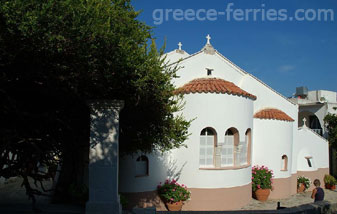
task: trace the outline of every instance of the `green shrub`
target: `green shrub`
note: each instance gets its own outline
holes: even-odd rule
[[[181,201],[185,201],[189,199],[191,193],[187,190],[187,186],[178,184],[174,179],[171,181],[169,181],[168,178],[162,186],[161,183],[157,186],[157,190],[160,197],[164,202],[168,202],[173,203]]]
[[[324,177],[324,183],[332,186],[337,184],[337,180],[331,175],[326,174]]]
[[[253,192],[254,192],[259,189],[272,189],[272,185],[273,171],[264,166],[258,167],[260,166],[253,166],[252,171],[252,188]]]
[[[311,183],[310,179],[304,176],[298,176],[297,179],[297,185],[298,189],[301,183],[304,184],[306,190],[307,189],[310,187],[310,183]]]

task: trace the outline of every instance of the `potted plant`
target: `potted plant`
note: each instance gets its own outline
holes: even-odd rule
[[[272,190],[272,185],[273,171],[262,165],[261,167],[257,166],[253,166],[252,171],[252,189],[254,198],[255,198],[260,201],[265,201],[267,200],[270,193],[271,188]]]
[[[177,181],[173,179],[171,181],[167,179],[164,184],[160,183],[157,187],[157,191],[160,197],[166,205],[168,210],[171,211],[180,211],[183,205],[183,202],[189,199],[191,194],[187,189],[187,185],[177,183]]]
[[[303,192],[309,188],[310,187],[310,183],[311,183],[310,179],[304,176],[298,176],[297,179],[297,191],[298,193]]]
[[[326,174],[324,177],[325,188],[327,189],[331,189],[332,190],[336,189],[337,180],[331,175]]]

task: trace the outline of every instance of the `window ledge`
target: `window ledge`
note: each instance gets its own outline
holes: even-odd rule
[[[279,170],[283,172],[289,171],[287,170]]]
[[[212,168],[213,167],[205,168],[199,168],[199,170],[235,170],[240,169],[247,168],[251,166],[249,163],[248,165],[236,166],[227,167],[223,167],[215,168],[216,167]]]

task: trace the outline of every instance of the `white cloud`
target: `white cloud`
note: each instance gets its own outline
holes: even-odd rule
[[[291,71],[295,70],[296,67],[292,65],[283,65],[279,67],[278,70],[280,73],[291,73]]]

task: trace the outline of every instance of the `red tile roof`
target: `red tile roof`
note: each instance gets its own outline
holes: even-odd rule
[[[267,108],[269,109],[265,109],[261,110],[254,114],[254,118],[265,119],[272,119],[284,121],[294,121],[294,119],[293,119],[284,112],[280,110],[271,108]]]
[[[254,100],[257,98],[253,95],[243,90],[231,82],[216,78],[198,78],[200,79],[195,79],[189,82],[176,90],[175,93],[180,94],[201,93],[214,93],[229,94],[247,97]]]

